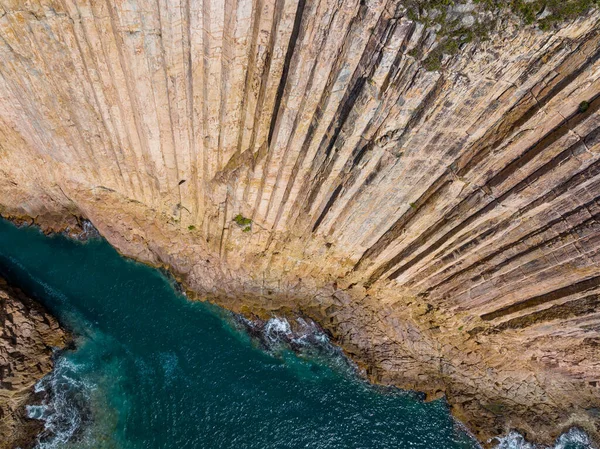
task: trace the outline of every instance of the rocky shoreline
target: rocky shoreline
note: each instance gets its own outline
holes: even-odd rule
[[[528,360],[520,361],[508,358],[493,333],[477,331],[472,335],[467,332],[456,333],[456,321],[439,310],[414,304],[414,299],[398,297],[393,291],[383,290],[357,299],[356,289],[331,284],[301,296],[297,290],[292,289],[285,294],[273,290],[263,295],[252,294],[247,289],[242,296],[237,294],[231,279],[218,290],[203,290],[196,277],[185,273],[177,263],[165,263],[164,259],[135,256],[127,245],[115,246],[115,239],[131,242],[129,238],[114,234],[116,227],[100,223],[101,235],[109,240],[123,255],[169,272],[191,300],[207,300],[253,321],[243,327],[252,335],[256,332],[263,333],[269,320],[275,316],[287,318],[291,324],[301,317],[316,322],[358,367],[360,371],[370,382],[424,393],[427,401],[445,397],[452,413],[485,448],[496,446],[496,437],[516,431],[532,443],[552,446],[560,435],[572,429],[580,429],[587,433],[595,445],[600,445],[600,422],[595,412],[600,406],[600,396],[587,384],[531,364]],[[46,233],[62,232],[71,238],[80,239],[86,234],[84,223],[88,223],[87,232],[97,233],[86,218],[62,222],[38,216],[34,221],[9,216],[16,223],[33,223]],[[372,301],[380,297],[395,298],[394,306],[378,309]],[[396,331],[402,334],[403,340],[390,341],[390,323],[391,319]],[[137,235],[134,248],[138,251],[149,243]],[[212,266],[203,276],[223,276]],[[572,351],[575,355],[581,349],[574,347]],[[177,259],[185,261],[185,253]],[[363,304],[359,308],[350,304]]]
[[[77,230],[85,216],[122,255],[171,271],[195,299],[208,300],[249,317],[305,316],[320,324],[373,381],[447,398],[453,413],[483,441],[516,428],[531,441],[552,444],[557,434],[577,425],[600,441],[600,49],[600,12],[597,0],[546,1],[396,0],[197,0],[98,2],[48,0],[40,2],[5,2],[0,12],[0,193],[0,214],[34,219],[48,231]]]
[[[42,400],[33,390],[35,384],[53,369],[53,357],[56,350],[66,347],[71,340],[70,335],[44,307],[27,296],[20,290],[9,285],[4,279],[0,278],[0,449],[29,448],[35,443],[36,437],[43,429],[43,421],[28,419],[25,406]]]

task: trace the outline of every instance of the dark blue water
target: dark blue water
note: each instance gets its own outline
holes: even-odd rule
[[[176,292],[172,283],[157,270],[120,257],[105,241],[98,239],[82,243],[60,236],[46,237],[33,228],[18,228],[0,219],[0,273],[46,305],[77,336],[76,348],[59,354],[54,373],[39,383],[36,389],[49,393],[43,403],[29,409],[30,415],[44,420],[47,430],[38,443],[41,448],[257,448],[355,448],[472,449],[478,446],[455,424],[443,402],[422,403],[415,394],[372,386],[357,377],[351,365],[318,333],[295,345],[305,349],[296,354],[277,342],[278,331],[287,332],[283,321],[273,321],[270,326],[273,345],[265,348],[240,329],[232,315],[217,307],[190,301]]]

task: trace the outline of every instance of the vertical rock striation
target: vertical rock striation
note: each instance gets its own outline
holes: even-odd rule
[[[448,19],[473,30],[494,16],[487,40],[464,41],[456,51],[444,55],[439,42],[443,28],[417,20],[403,2],[382,0],[31,0],[0,0],[0,210],[5,216],[32,217],[52,229],[83,215],[123,254],[172,269],[196,295],[245,313],[303,313],[321,322],[355,359],[365,364],[372,379],[447,397],[455,412],[483,440],[514,427],[531,437],[545,442],[567,427],[579,424],[597,438],[600,433],[600,112],[600,13],[593,9],[548,31],[524,24],[506,10],[486,12],[481,4],[464,3],[443,12]],[[435,54],[440,67],[429,64]]]

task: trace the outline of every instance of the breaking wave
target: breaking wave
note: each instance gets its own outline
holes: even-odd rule
[[[101,237],[99,232],[89,220],[84,219],[81,223],[81,229],[75,229],[67,228],[64,233],[66,236],[82,242],[94,239],[100,239]]]
[[[95,387],[78,378],[77,373],[81,367],[64,357],[59,357],[56,362],[54,370],[38,382],[35,387],[35,393],[46,393],[42,403],[37,405],[28,405],[26,409],[29,418],[44,421],[44,430],[38,437],[36,448],[41,449],[51,449],[63,447],[66,443],[77,439],[82,433],[86,423],[91,415],[89,406],[92,393]]]
[[[339,346],[333,344],[325,331],[312,320],[301,317],[297,317],[291,321],[282,317],[273,317],[267,320],[250,320],[240,315],[233,315],[234,327],[248,334],[257,345],[271,354],[280,357],[287,352],[291,352],[304,359],[309,359],[317,363],[329,366],[335,370],[357,375],[361,371],[343,352]]]
[[[104,241],[92,239],[85,245],[70,243],[61,236],[49,239],[32,230],[2,227],[0,220],[0,256],[2,264],[66,324],[78,338],[76,349],[59,352],[54,371],[36,385],[38,402],[27,407],[28,417],[42,421],[44,429],[37,439],[37,449],[185,449],[239,447],[263,449],[284,447],[355,448],[472,449],[480,447],[452,419],[442,401],[424,403],[416,393],[368,384],[358,369],[330,339],[326,332],[306,317],[249,320],[214,306],[186,301],[173,278],[166,278],[147,267],[121,259]],[[588,438],[574,430],[559,439],[554,449],[584,449]],[[513,434],[498,441],[499,449],[533,449]],[[88,237],[95,232],[83,224]]]
[[[588,449],[593,447],[589,438],[585,432],[577,428],[573,428],[568,431],[560,435],[552,447],[535,445],[526,441],[522,435],[514,431],[503,437],[494,438],[499,442],[495,447],[495,449]]]
[[[84,335],[78,338],[74,348],[60,351],[56,354],[53,371],[39,381],[34,388],[37,397],[43,398],[39,403],[25,406],[28,418],[43,421],[44,430],[37,436],[35,449],[116,449],[118,446],[114,432],[119,414],[111,401],[112,389],[119,387],[122,376],[118,359],[112,356],[118,349],[114,341],[100,332],[94,332],[83,323],[79,326]]]

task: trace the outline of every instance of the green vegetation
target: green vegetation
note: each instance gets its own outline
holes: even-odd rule
[[[242,227],[242,231],[244,232],[248,232],[251,230],[252,220],[243,216],[244,215],[238,214],[234,217],[233,221],[239,226]]]
[[[582,101],[579,106],[579,108],[578,108],[580,113],[583,113],[587,111],[590,105],[589,102],[585,101]]]
[[[411,208],[416,209],[417,207],[415,203],[411,202],[409,204]]]
[[[600,6],[600,0],[474,0],[474,3],[479,4],[489,11],[499,11],[505,9],[509,10],[527,24],[537,23],[541,26],[546,27],[567,20],[579,17],[587,13],[591,8]],[[436,23],[442,24],[446,17],[448,8],[455,5],[467,3],[466,1],[450,0],[410,0],[406,2],[408,17],[425,23],[429,25]],[[429,19],[433,15],[429,12],[441,9],[441,14],[435,15],[435,19]],[[548,14],[543,14],[546,9]]]
[[[252,220],[248,218],[245,218],[243,215],[239,214],[234,217],[234,221],[237,222],[235,223],[241,226],[246,226],[251,224],[252,222]]]
[[[475,2],[483,4],[492,9],[507,7],[528,24],[537,23],[543,29],[547,29],[553,25],[563,21],[576,18],[587,13],[590,8],[600,5],[600,0],[535,0],[531,1],[523,0],[475,0]],[[542,14],[547,7],[548,15]]]
[[[189,227],[188,225],[188,230],[192,231],[195,230],[195,226],[194,225],[190,225]]]
[[[434,50],[427,56],[423,62],[424,67],[430,71],[441,70],[444,55],[453,56],[464,45],[472,41],[479,42],[489,39],[489,31],[494,29],[502,16],[502,12],[509,12],[513,14],[525,24],[538,26],[541,30],[548,30],[559,27],[562,22],[582,16],[594,7],[600,7],[600,0],[474,0],[475,10],[468,12],[457,13],[454,7],[467,2],[463,0],[406,0],[407,18],[423,23],[427,28],[436,28],[438,44]],[[483,21],[478,21],[477,17],[482,17],[481,12],[486,10],[493,12],[492,16],[486,15],[487,19]],[[416,58],[420,57],[419,51],[412,50],[409,54]],[[471,23],[462,21],[465,16],[472,15]]]

